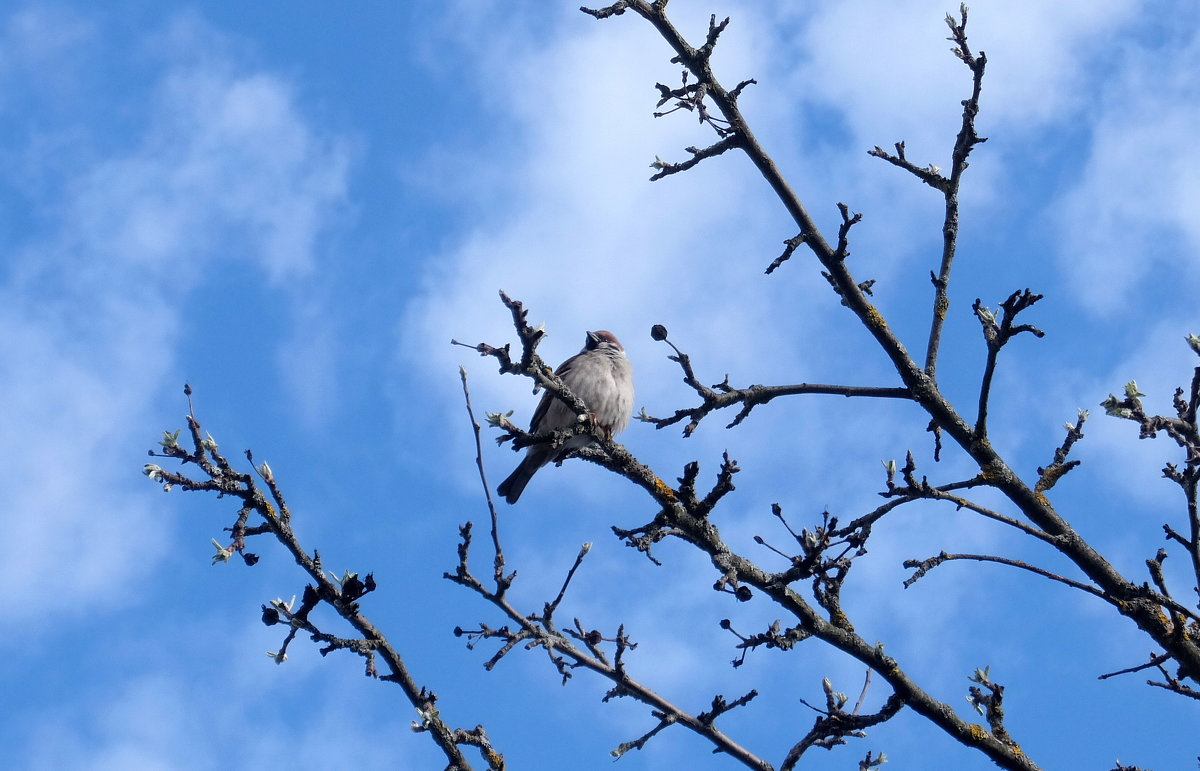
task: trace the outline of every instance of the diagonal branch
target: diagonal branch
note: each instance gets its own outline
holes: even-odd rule
[[[702,149],[692,146],[685,148],[693,157],[678,163],[671,163],[657,158],[651,165],[657,172],[651,176],[650,181],[656,181],[670,175],[689,170],[697,165],[703,160],[720,155],[738,146],[739,140],[736,135],[729,135],[710,146]]]
[[[227,547],[218,543],[216,561],[227,561],[237,551],[249,565],[259,560],[244,550],[247,535],[271,534],[285,549],[314,583],[306,587],[302,604],[294,613],[292,604],[278,600],[263,609],[263,621],[268,625],[287,622],[291,629],[284,647],[274,654],[277,662],[285,661],[286,645],[299,629],[307,631],[317,641],[326,643],[323,654],[336,649],[347,649],[366,659],[368,675],[399,685],[421,719],[412,725],[414,731],[428,733],[444,754],[450,766],[466,771],[470,766],[459,747],[460,743],[479,747],[490,769],[503,769],[503,757],[492,748],[481,725],[469,731],[451,728],[440,718],[436,694],[417,684],[399,653],[379,629],[360,611],[359,599],[375,588],[374,579],[368,575],[365,582],[349,571],[340,579],[332,579],[323,567],[318,553],[309,554],[302,546],[291,524],[291,513],[269,464],[263,463],[255,468],[267,488],[266,494],[251,474],[236,470],[220,452],[216,442],[206,434],[190,408],[191,386],[184,386],[189,400],[188,426],[192,447],[188,449],[178,442],[179,432],[165,432],[161,453],[151,452],[151,456],[173,458],[199,469],[206,479],[196,479],[148,463],[143,471],[167,490],[176,485],[185,491],[211,491],[240,501],[238,520],[232,528],[233,542]],[[362,636],[352,641],[321,632],[307,620],[309,612],[323,601]],[[252,512],[262,519],[262,526],[246,527],[247,519]],[[380,677],[375,670],[375,658],[382,659],[388,671]]]
[[[523,641],[527,647],[542,647],[556,664],[565,681],[573,668],[585,668],[615,683],[607,698],[629,696],[650,706],[660,725],[639,740],[618,747],[620,753],[641,747],[648,739],[669,725],[682,725],[713,743],[715,751],[725,753],[748,768],[771,771],[771,765],[737,743],[713,723],[717,715],[752,698],[746,697],[719,710],[714,701],[714,713],[692,715],[628,674],[622,662],[621,654],[628,645],[622,629],[616,638],[617,656],[612,664],[598,651],[599,633],[588,632],[581,636],[586,648],[579,647],[555,627],[550,614],[561,602],[572,575],[588,550],[582,549],[555,600],[545,604],[547,612],[542,615],[520,613],[505,596],[489,590],[471,571],[469,565],[470,523],[462,528],[464,537],[459,549],[459,560],[454,573],[446,572],[443,577],[470,589],[501,611],[518,631],[485,629],[474,632],[457,631],[463,634],[504,639],[505,645],[489,663],[489,667]]]

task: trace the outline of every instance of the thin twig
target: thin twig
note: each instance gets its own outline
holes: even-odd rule
[[[487,480],[482,455],[481,426],[474,417],[467,380],[467,373],[465,367],[460,366],[459,370],[464,396],[465,404],[470,420],[473,432],[476,450],[476,463],[491,519],[491,534],[494,551],[494,577],[498,593],[501,597],[511,585],[514,576],[504,576],[505,559],[501,546],[498,528],[498,512],[493,500],[490,486]]]

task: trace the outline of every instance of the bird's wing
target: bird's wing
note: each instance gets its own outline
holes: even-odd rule
[[[535,433],[544,430],[542,425],[551,406],[558,397],[552,392],[546,389],[533,415],[530,425],[530,431]],[[565,381],[575,365],[578,355],[569,358],[560,365],[554,373]]]

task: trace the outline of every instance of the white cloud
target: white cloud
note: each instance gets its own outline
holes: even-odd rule
[[[1200,34],[1193,28],[1189,39],[1162,38],[1147,44],[1127,43],[1123,52],[1124,65],[1104,90],[1092,117],[1091,142],[1083,168],[1075,185],[1065,193],[1058,207],[1063,246],[1059,252],[1060,264],[1081,304],[1095,314],[1125,316],[1137,308],[1145,290],[1161,296],[1172,296],[1180,287],[1195,284],[1200,246],[1200,229],[1195,214],[1200,207],[1200,153],[1194,145],[1195,127],[1200,124],[1200,94],[1191,75],[1200,67]]]
[[[802,24],[804,32],[796,45],[784,48],[784,55],[799,59],[792,81],[801,100],[825,104],[843,114],[855,144],[866,147],[905,138],[911,151],[948,153],[962,113],[959,101],[970,93],[971,72],[950,53],[949,31],[943,20],[948,11],[958,18],[957,5],[936,0],[908,0],[904,2],[871,1],[850,4],[827,2],[812,8],[782,10],[786,22]],[[1081,87],[1088,76],[1087,60],[1110,42],[1109,37],[1121,29],[1137,6],[1127,0],[1045,4],[1035,0],[970,2],[968,37],[973,53],[986,52],[989,60],[984,90],[984,121],[990,126],[1003,121],[1005,131],[1028,130],[1067,119],[1085,104]],[[949,158],[930,157],[945,168]]]
[[[88,21],[69,10],[48,4],[28,6],[9,15],[0,26],[0,79],[13,81],[0,96],[0,110],[5,109],[21,95],[29,83],[35,83],[42,96],[60,104],[77,96],[78,73],[72,59],[91,44],[95,31]]]
[[[548,46],[540,38],[500,67],[488,67],[489,88],[513,95],[510,112],[497,122],[518,121],[519,151],[488,155],[486,166],[504,168],[504,180],[479,209],[480,227],[434,261],[422,295],[411,305],[403,333],[408,361],[445,371],[448,381],[460,361],[477,373],[472,384],[477,410],[532,404],[526,384],[488,376],[490,365],[478,365],[469,353],[447,346],[448,339],[499,342],[512,339],[510,321],[494,295],[501,287],[527,304],[534,324],[545,321],[551,334],[540,352],[554,364],[579,350],[584,329],[608,328],[620,335],[635,364],[636,402],[654,412],[681,395],[678,366],[666,360],[666,348],[649,340],[650,325],[665,322],[680,345],[693,354],[700,376],[715,384],[729,371],[736,378],[808,377],[815,381],[830,359],[828,343],[839,333],[817,328],[816,314],[837,304],[832,294],[810,270],[776,281],[761,274],[794,230],[744,157],[734,153],[707,162],[686,175],[649,184],[653,157],[684,158],[683,147],[715,140],[686,113],[654,121],[655,80],[674,82],[679,74],[661,45],[635,20],[596,24],[586,20]],[[731,71],[754,73],[763,54],[735,36],[724,58]],[[438,388],[444,421],[459,421],[462,407],[454,389]],[[715,425],[708,433],[718,444],[724,440]],[[718,305],[707,300],[720,294],[729,300]],[[812,294],[814,299],[795,303],[796,295]],[[801,358],[807,363],[803,375],[795,375]],[[778,335],[757,332],[774,326]]]
[[[132,153],[98,164],[76,183],[73,214],[80,238],[106,259],[161,271],[174,271],[182,260],[247,259],[260,263],[275,281],[309,272],[313,266],[316,235],[329,224],[331,214],[344,198],[348,153],[346,145],[315,134],[298,113],[289,85],[271,74],[235,72],[231,63],[218,62],[168,71],[157,87],[148,130]]]
[[[1088,424],[1086,450],[1095,453],[1098,464],[1111,472],[1101,478],[1106,493],[1146,511],[1182,513],[1183,498],[1177,486],[1160,476],[1165,462],[1183,463],[1182,450],[1163,432],[1155,439],[1139,440],[1137,423],[1104,415],[1102,407],[1095,406]],[[1170,316],[1148,326],[1138,345],[1127,356],[1090,382],[1089,391],[1102,396],[1113,393],[1121,399],[1123,385],[1133,380],[1145,396],[1142,400],[1148,414],[1175,417],[1172,397],[1176,388],[1183,388],[1186,396],[1196,359],[1185,342],[1185,333],[1196,320]],[[1152,527],[1150,534],[1157,541],[1161,536],[1161,532]]]
[[[261,624],[238,629],[219,620],[209,619],[175,635],[160,629],[160,641],[169,638],[175,651],[189,651],[197,638],[209,640],[202,654],[188,659],[186,667],[167,656],[153,655],[139,659],[136,673],[103,684],[88,681],[66,705],[46,701],[14,718],[26,728],[20,745],[7,747],[6,757],[24,769],[205,769],[229,767],[270,768],[289,753],[299,768],[349,767],[379,769],[417,765],[429,756],[420,736],[410,735],[391,743],[371,740],[406,724],[407,719],[377,707],[386,703],[386,684],[352,676],[361,670],[342,658],[321,659],[311,648],[298,655],[308,663],[275,665],[265,657],[248,655],[247,642],[263,635]],[[302,712],[287,712],[280,706],[294,699],[299,690],[324,696]],[[115,675],[111,661],[96,662],[105,675]]]
[[[154,428],[144,423],[156,399],[175,392],[164,380],[174,376],[172,351],[181,341],[189,292],[217,263],[246,260],[277,280],[306,273],[314,263],[319,233],[328,228],[344,197],[348,158],[347,142],[318,131],[300,111],[289,85],[272,74],[251,70],[228,56],[219,36],[195,17],[183,16],[170,31],[178,58],[144,89],[114,96],[113,112],[141,109],[140,132],[119,149],[100,151],[102,125],[74,135],[92,146],[72,148],[79,167],[48,163],[24,192],[49,219],[48,233],[27,233],[10,255],[0,287],[0,347],[6,365],[0,379],[0,403],[6,405],[0,428],[6,461],[0,474],[9,533],[0,545],[0,591],[14,607],[6,611],[11,621],[36,626],[122,600],[127,594],[111,589],[136,579],[154,566],[167,529],[151,504],[152,485],[135,473]],[[5,149],[5,168],[38,167],[48,146],[35,135],[27,147]],[[0,78],[37,63],[44,52],[15,45]],[[76,36],[64,39],[55,54],[69,60]],[[65,28],[87,28],[91,22],[68,14]],[[31,26],[19,18],[8,23],[9,35]]]
[[[448,338],[499,343],[513,338],[507,314],[493,298],[499,287],[526,301],[533,324],[546,320],[552,334],[541,351],[552,364],[576,351],[580,330],[604,325],[622,334],[634,362],[639,404],[659,414],[688,400],[676,366],[644,338],[648,323],[665,322],[711,384],[725,375],[765,382],[894,382],[886,364],[854,353],[864,341],[808,265],[791,264],[770,280],[758,274],[792,232],[738,155],[707,162],[687,175],[652,184],[644,182],[648,158],[677,158],[683,145],[705,143],[690,119],[649,122],[650,82],[674,82],[678,72],[662,65],[663,44],[634,30],[645,23],[627,18],[504,51],[504,66],[487,67],[487,92],[512,98],[499,125],[517,124],[515,151],[487,154],[492,197],[481,196],[480,226],[439,257],[422,295],[410,307],[402,337],[407,363],[446,372],[429,425],[450,426],[458,457],[468,457],[459,391],[447,386],[458,361],[471,368],[475,410],[517,408],[520,421],[534,405],[526,384],[495,376],[492,365],[444,344]],[[727,39],[765,43],[725,49],[720,78],[755,77],[763,83],[744,97],[756,130],[824,220],[838,199],[868,212],[853,244],[855,269],[877,278],[896,253],[911,254],[939,239],[940,203],[913,194],[913,181],[871,159],[824,164],[836,155],[906,138],[912,157],[944,163],[957,127],[970,76],[946,49],[943,4],[825,4],[796,32],[797,17],[784,11],[777,29],[757,9],[736,11]],[[923,422],[890,405],[825,399],[771,404],[731,433],[720,428],[733,416],[715,415],[685,444],[635,423],[623,440],[666,477],[679,467],[679,457],[701,459],[710,480],[715,457],[727,446],[746,468],[717,518],[723,534],[742,551],[749,533],[769,534],[764,524],[767,476],[797,526],[810,525],[824,504],[845,520],[867,509],[885,458],[929,451]],[[894,513],[852,577],[848,605],[866,619],[859,632],[879,637],[959,709],[967,675],[981,654],[1020,660],[1026,640],[984,640],[989,617],[1009,611],[1000,598],[1029,591],[1030,577],[998,566],[948,565],[905,594],[899,589],[900,561],[948,550],[1011,554],[1059,569],[1055,554],[947,505]],[[972,39],[989,54],[988,121],[1021,142],[1080,118],[1096,80],[1090,65],[1134,9],[1125,2],[1044,7],[982,2],[972,18]],[[582,469],[548,469],[512,517],[557,516],[576,499],[605,501],[603,518],[629,524],[639,504],[592,481],[600,472],[577,463]],[[714,659],[712,643],[680,638],[670,621],[631,614],[631,631],[647,642],[638,659],[668,658],[660,673],[669,686],[687,689],[689,670]],[[1038,406],[1012,410],[1014,430],[998,433],[1005,444],[1030,445],[1029,412],[1043,408],[1040,393],[1019,392]],[[677,591],[693,592],[710,569],[673,560],[663,581]],[[536,563],[522,578],[556,587],[548,561],[513,550],[514,564]],[[845,123],[842,140],[808,141],[813,119]],[[833,113],[796,118],[771,101],[795,98]],[[945,464],[923,468],[935,482],[952,479],[958,452],[948,447]],[[1019,466],[1023,474],[1048,460],[1060,433]],[[1022,185],[1019,165],[992,172],[997,187]],[[1039,628],[1056,623],[1024,608],[1012,614]],[[880,304],[910,296],[883,280]],[[531,549],[553,551],[543,520]],[[492,470],[497,480],[516,460],[505,452]],[[1056,429],[1078,406],[1070,401],[1049,423]],[[980,349],[972,348],[960,370],[979,366]],[[462,464],[461,483],[475,487],[474,468]],[[799,39],[781,52],[770,35]],[[620,279],[613,285],[597,279],[598,267]],[[600,565],[614,575],[624,553]],[[962,386],[968,413],[976,385]],[[947,379],[967,378],[946,364]],[[745,621],[748,632],[762,627],[759,619]],[[928,235],[912,235],[926,221]]]

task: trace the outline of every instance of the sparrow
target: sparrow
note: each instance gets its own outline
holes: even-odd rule
[[[632,412],[634,395],[631,365],[621,344],[610,331],[587,331],[583,349],[560,365],[555,371],[569,389],[584,402],[595,421],[609,437],[627,428]],[[497,491],[510,504],[516,503],[533,474],[548,463],[593,442],[593,437],[586,435],[574,435],[558,448],[548,443],[529,445],[524,458],[510,476],[498,486]],[[547,433],[576,425],[577,416],[571,408],[554,393],[546,391],[536,409],[530,424],[530,433]]]

